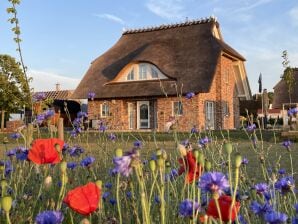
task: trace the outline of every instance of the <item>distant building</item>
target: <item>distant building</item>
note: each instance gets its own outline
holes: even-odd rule
[[[179,131],[189,131],[194,125],[198,128],[223,129],[233,129],[239,127],[239,102],[252,98],[244,64],[245,58],[231,47],[225,43],[220,31],[219,24],[215,19],[211,18],[155,27],[125,31],[117,43],[106,52],[93,61],[89,69],[72,96],[79,99],[86,98],[89,92],[95,92],[95,99],[88,102],[89,119],[106,121],[111,129],[126,130],[148,130],[152,129],[162,131],[166,129],[169,122],[178,123]],[[185,97],[188,92],[192,92],[196,95],[190,100]]]

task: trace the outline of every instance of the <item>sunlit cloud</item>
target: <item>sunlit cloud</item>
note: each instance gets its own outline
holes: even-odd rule
[[[125,21],[119,17],[111,14],[104,13],[102,14],[93,14],[93,16],[109,20],[123,25],[125,24]]]

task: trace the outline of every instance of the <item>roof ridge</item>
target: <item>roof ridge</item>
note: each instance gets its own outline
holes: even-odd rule
[[[193,25],[210,23],[211,22],[217,22],[217,18],[214,16],[209,16],[211,17],[199,18],[201,19],[188,20],[188,19],[184,22],[177,23],[171,24],[162,24],[158,26],[142,27],[144,28],[130,29],[126,30],[121,34],[123,35],[127,34],[138,33],[154,31],[167,29],[181,27]]]

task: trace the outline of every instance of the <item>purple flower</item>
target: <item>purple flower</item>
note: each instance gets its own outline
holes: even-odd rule
[[[161,198],[157,195],[155,195],[154,198],[154,202],[158,204],[161,202],[160,199]]]
[[[67,168],[71,169],[72,170],[77,167],[78,164],[75,162],[68,162],[67,164]]]
[[[35,220],[36,224],[61,224],[64,218],[63,214],[59,211],[43,211],[36,216]]]
[[[219,172],[208,172],[204,174],[200,178],[198,186],[203,190],[211,193],[218,192],[216,193],[222,194],[226,188],[227,189],[229,187],[229,183],[226,177],[223,173]]]
[[[261,216],[263,216],[265,213],[273,211],[273,210],[272,206],[268,203],[267,202],[263,204],[259,204],[257,201],[253,201],[250,206],[250,208],[254,214]]]
[[[142,148],[142,142],[139,140],[138,140],[133,143],[133,144],[135,148]]]
[[[4,173],[6,177],[10,175],[10,174],[13,170],[12,164],[11,164],[10,160],[2,161],[1,159],[0,164],[0,166],[4,166]]]
[[[17,160],[18,160],[22,161],[27,160],[28,155],[29,151],[27,148],[23,147],[17,147],[16,150],[16,156]]]
[[[189,199],[185,199],[187,200],[182,201],[179,206],[179,215],[183,217],[191,217],[193,216],[193,212],[195,212],[196,214],[196,212],[200,207],[198,203],[193,201]]]
[[[279,169],[278,172],[280,175],[285,175],[286,174],[286,170],[283,168],[281,169]]]
[[[82,161],[81,159],[80,165],[84,167],[89,167],[95,160],[95,158],[93,157],[88,157],[84,158]]]
[[[112,198],[108,201],[112,204],[110,205],[114,205],[117,204],[117,203],[116,199]]]
[[[199,146],[204,147],[208,144],[207,143],[211,142],[210,138],[209,140],[208,137],[207,136],[199,140],[199,143],[198,141]]]
[[[165,181],[170,181],[168,180],[172,181],[177,177],[179,176],[178,171],[176,169],[172,169],[169,173],[165,174]]]
[[[133,169],[131,166],[131,164],[132,160],[136,158],[136,151],[134,150],[133,150],[130,152],[125,153],[122,157],[114,157],[113,162],[115,166],[113,170],[111,171],[114,173],[118,173],[122,174],[122,175],[127,177],[132,173]]]
[[[290,148],[291,144],[292,144],[290,140],[286,140],[281,144],[288,150],[290,150]]]
[[[184,139],[186,140],[181,141],[181,145],[186,146],[184,147],[189,147],[191,143],[190,143],[189,139]]]
[[[55,111],[52,109],[48,109],[50,110],[46,110],[44,113],[45,120],[46,119],[48,119],[52,117],[53,115],[54,117]]]
[[[10,157],[16,155],[16,149],[10,149],[12,150],[8,150],[6,153],[6,155]]]
[[[242,160],[241,164],[243,165],[247,165],[249,162],[249,161],[245,156]]]
[[[195,93],[194,92],[191,92],[187,93],[185,97],[187,98],[185,99],[190,99],[194,97],[195,95]]]
[[[102,197],[104,201],[110,196],[110,192],[104,192],[102,196]]]
[[[99,124],[99,128],[97,129],[101,132],[105,132],[107,130],[107,126],[103,123],[105,122],[100,121]]]
[[[250,124],[252,125],[248,125],[246,129],[248,132],[252,132],[256,129],[256,125],[254,124]]]
[[[127,199],[128,197],[130,199],[132,197],[132,193],[129,191],[130,192],[126,192]]]
[[[264,218],[266,222],[266,223],[271,224],[281,224],[286,222],[288,217],[287,216],[286,214],[278,212],[272,211],[267,213],[266,213],[264,217]]]
[[[195,125],[191,130],[191,134],[193,134],[198,133],[198,131]]]
[[[112,141],[115,141],[117,138],[115,134],[114,133],[110,133],[108,136],[108,139]]]
[[[21,137],[21,134],[19,133],[14,133],[10,135],[10,138],[15,139],[17,139]]]
[[[88,95],[88,99],[94,100],[95,94],[94,92],[89,92]]]
[[[36,118],[36,120],[37,124],[41,125],[45,119],[45,114],[41,113],[43,114],[38,114]]]
[[[112,183],[106,183],[105,186],[107,189],[111,189],[112,187]]]
[[[33,100],[34,102],[41,101],[45,99],[46,99],[46,94],[43,92],[38,92],[40,93],[35,93],[33,96]]]
[[[259,183],[254,186],[254,187],[258,194],[263,194],[268,191],[268,185],[265,183]]]
[[[82,118],[88,118],[88,116],[86,112],[83,112],[81,111],[77,113],[77,118],[81,119]]]
[[[294,180],[292,176],[286,176],[288,177],[283,177],[277,180],[274,186],[275,186],[276,189],[283,193],[286,193],[294,189],[295,185]]]
[[[298,204],[297,202],[294,206],[296,214],[298,214]]]
[[[79,146],[75,146],[71,148],[70,147],[69,152],[70,156],[80,156],[84,151],[84,149]]]

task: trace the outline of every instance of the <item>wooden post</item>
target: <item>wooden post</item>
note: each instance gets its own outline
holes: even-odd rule
[[[3,109],[1,112],[1,130],[3,133],[4,129],[5,115],[5,111]]]
[[[58,138],[64,141],[64,131],[63,118],[59,118],[58,121]]]

